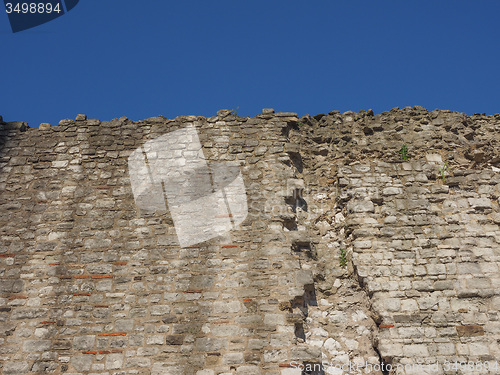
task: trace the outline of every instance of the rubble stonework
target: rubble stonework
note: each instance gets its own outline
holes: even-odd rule
[[[56,374],[255,375],[348,374],[479,374],[499,372],[500,242],[500,116],[473,115],[437,110],[429,112],[418,105],[374,115],[372,111],[321,114],[299,118],[295,113],[276,113],[271,108],[252,118],[237,116],[233,111],[221,110],[214,117],[184,116],[169,120],[161,116],[134,122],[124,117],[110,121],[87,119],[86,115],[33,129],[21,122],[0,123],[0,372],[4,374],[52,373]],[[146,142],[187,126],[196,127],[208,163],[231,163],[241,168],[249,211],[244,221],[231,232],[192,246],[180,247],[170,213],[142,210],[134,201],[127,161],[130,155]],[[404,143],[408,149],[407,161],[399,153]]]

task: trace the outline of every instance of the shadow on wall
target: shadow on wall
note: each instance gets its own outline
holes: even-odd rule
[[[17,121],[13,122],[4,122],[2,116],[0,116],[0,156],[4,156],[2,154],[4,148],[6,144],[10,139],[14,138],[17,133],[26,131],[29,128],[27,122],[21,122]]]

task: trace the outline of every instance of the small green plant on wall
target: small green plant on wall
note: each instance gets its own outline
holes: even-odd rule
[[[448,171],[448,166],[446,161],[444,164],[439,170],[440,175],[443,182],[444,185],[445,183],[446,175]]]
[[[403,144],[399,152],[401,156],[402,160],[407,161],[409,159],[408,148],[406,144]]]
[[[236,109],[232,109],[231,111],[231,115],[236,116],[238,116],[238,112],[237,112],[239,108],[239,105]]]
[[[340,248],[339,253],[339,259],[340,265],[342,268],[346,268],[347,266],[347,250],[343,248]]]

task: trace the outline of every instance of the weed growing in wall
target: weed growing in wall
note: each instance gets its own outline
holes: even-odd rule
[[[401,156],[402,160],[407,161],[409,159],[408,148],[406,144],[403,144],[399,152]]]
[[[343,248],[340,248],[339,253],[339,257],[340,265],[342,268],[346,268],[347,266],[347,250]]]

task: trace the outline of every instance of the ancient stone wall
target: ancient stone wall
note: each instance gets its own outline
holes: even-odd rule
[[[0,372],[7,374],[51,373],[92,374],[300,375],[305,374],[445,374],[497,373],[500,327],[498,322],[500,241],[500,116],[467,115],[413,106],[376,115],[369,111],[322,114],[312,117],[266,110],[255,118],[242,118],[224,109],[211,118],[187,116],[169,120],[160,116],[135,123],[125,118],[102,122],[82,115],[53,127],[28,128],[24,122],[0,123]],[[242,224],[228,233],[192,246],[180,247],[170,212],[153,212],[141,209],[133,198],[128,160],[133,151],[151,140],[189,126],[196,127],[208,163],[230,163],[242,172],[249,212]],[[455,361],[476,361],[472,367],[451,367]],[[408,149],[407,161],[398,153],[404,143]]]

